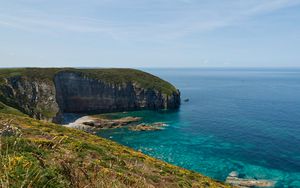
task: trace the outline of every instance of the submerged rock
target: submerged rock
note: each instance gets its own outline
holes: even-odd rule
[[[129,130],[136,131],[149,131],[162,130],[164,126],[168,126],[166,124],[161,122],[156,122],[158,123],[148,124],[143,123],[135,126],[131,126],[130,125]]]
[[[275,183],[273,181],[267,180],[263,180],[249,179],[239,178],[238,176],[238,172],[234,171],[230,173],[226,179],[226,183],[242,188],[259,187],[273,187]]]
[[[162,127],[168,126],[166,125],[168,124],[161,122],[158,122],[151,124],[151,126]]]
[[[238,172],[234,171],[232,171],[229,175],[229,177],[238,177],[239,176]]]
[[[189,101],[188,97],[187,99],[184,99],[184,102],[189,102]]]

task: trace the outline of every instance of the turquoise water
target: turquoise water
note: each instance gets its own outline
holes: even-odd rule
[[[237,171],[244,177],[273,180],[277,182],[275,187],[300,187],[300,70],[296,69],[188,69],[149,69],[148,71],[167,80],[180,89],[182,95],[182,99],[189,98],[190,102],[182,102],[181,108],[177,111],[161,111],[155,112],[151,111],[131,112],[127,114],[116,114],[116,116],[126,116],[130,115],[143,117],[146,122],[165,122],[169,125],[163,131],[145,132],[135,132],[123,129],[100,131],[100,135],[141,151],[152,156],[182,167],[196,171],[219,180],[224,181],[230,171]]]

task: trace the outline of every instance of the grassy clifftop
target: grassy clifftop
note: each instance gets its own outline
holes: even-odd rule
[[[155,89],[163,93],[170,94],[177,91],[175,87],[169,83],[155,76],[145,72],[138,70],[134,69],[120,68],[114,68],[92,69],[86,69],[64,68],[10,68],[6,69],[0,69],[0,83],[5,78],[16,76],[24,76],[30,78],[53,81],[54,75],[62,71],[67,71],[76,72],[85,76],[101,80],[109,83],[118,84],[129,82],[133,82],[138,83],[141,87],[149,89]]]
[[[0,175],[0,187],[107,187],[212,187],[227,187],[227,186],[194,172],[183,169],[155,159],[111,141],[77,130],[63,127],[55,124],[43,122],[26,117],[4,114],[0,114],[0,132],[1,136]]]

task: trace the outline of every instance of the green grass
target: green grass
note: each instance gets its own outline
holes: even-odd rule
[[[116,84],[120,84],[130,82],[136,83],[137,84],[144,88],[150,89],[154,89],[163,93],[169,95],[177,91],[175,87],[169,83],[155,76],[145,72],[138,70],[134,69],[120,68],[86,69],[64,68],[16,68],[12,69],[8,68],[6,69],[0,69],[0,85],[4,80],[4,78],[15,76],[23,76],[27,78],[33,79],[37,79],[49,81],[53,81],[54,76],[58,73],[64,71],[73,72],[93,78],[101,80],[109,83]]]
[[[195,172],[178,167],[153,158],[111,141],[74,129],[64,127],[54,124],[35,120],[31,118],[5,114],[0,114],[0,130],[8,124],[18,130],[19,134],[3,137],[1,137],[0,149],[0,187],[89,187],[146,187],[216,187],[220,188],[229,186],[211,179]]]
[[[0,113],[11,114],[22,116],[28,116],[18,110],[9,106],[6,105],[0,101]]]

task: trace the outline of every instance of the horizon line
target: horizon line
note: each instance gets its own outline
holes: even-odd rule
[[[68,66],[23,66],[17,67],[13,66],[11,67],[7,66],[3,67],[0,66],[0,69],[19,68],[79,68],[86,69],[90,68],[101,69],[101,68],[106,69],[271,69],[269,68],[276,69],[291,69],[293,68],[300,69],[300,66],[227,66],[229,67],[221,66],[209,66],[195,67],[191,66],[185,67],[120,67],[116,67],[102,66],[104,67],[98,66],[76,66],[72,67]]]

